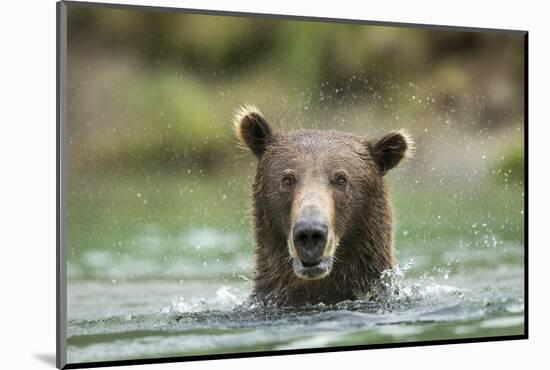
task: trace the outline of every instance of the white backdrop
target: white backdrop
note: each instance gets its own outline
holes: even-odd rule
[[[1,332],[0,363],[2,368],[53,368],[55,353],[55,40],[55,0],[12,1],[2,3],[1,21],[2,105],[0,140],[0,190],[1,233],[0,242],[1,280],[0,327]],[[511,4],[500,1],[397,1],[389,0],[372,2],[345,0],[323,2],[316,0],[281,0],[266,2],[247,0],[163,0],[127,0],[126,3],[165,6],[299,15],[497,28],[525,29],[530,31],[529,70],[530,118],[529,122],[530,156],[529,196],[530,236],[530,340],[520,341],[316,354],[154,365],[145,365],[152,369],[278,369],[290,367],[324,369],[332,369],[350,366],[362,368],[451,369],[479,368],[510,369],[543,363],[533,368],[547,366],[550,309],[548,294],[549,251],[548,238],[544,231],[548,227],[547,214],[549,181],[546,149],[550,130],[547,98],[550,43],[547,12],[543,2],[516,1]],[[124,368],[141,369],[143,365]]]

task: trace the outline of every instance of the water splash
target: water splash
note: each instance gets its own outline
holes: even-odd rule
[[[242,304],[246,300],[247,292],[238,288],[226,286],[221,286],[216,292],[214,297],[193,297],[189,298],[180,296],[173,299],[170,306],[162,308],[160,312],[163,314],[176,315],[193,312],[210,311],[214,310],[221,311],[229,311]]]
[[[412,305],[419,304],[423,301],[433,303],[442,300],[446,300],[453,297],[461,299],[464,295],[464,290],[457,287],[446,285],[441,285],[435,282],[434,276],[426,274],[422,275],[419,279],[410,279],[406,277],[407,273],[415,267],[415,259],[410,259],[405,265],[401,266],[398,264],[391,269],[383,271],[379,280],[374,284],[370,290],[359,297],[360,302],[370,303],[372,308],[374,306],[380,312],[389,312],[409,307]],[[448,279],[448,272],[445,271],[444,279]]]

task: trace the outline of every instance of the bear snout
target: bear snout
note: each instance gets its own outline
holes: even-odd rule
[[[325,248],[328,236],[328,227],[326,223],[319,218],[313,217],[304,217],[297,220],[293,228],[293,242],[299,258],[304,266],[308,267],[318,265]]]

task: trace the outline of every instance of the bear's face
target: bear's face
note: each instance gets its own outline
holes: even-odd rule
[[[275,132],[256,109],[250,107],[237,112],[235,119],[236,133],[242,144],[249,148],[258,159],[255,196],[260,198],[267,218],[274,232],[285,237],[286,243],[282,248],[287,248],[295,275],[303,279],[320,279],[330,274],[341,241],[353,231],[358,219],[368,217],[384,189],[382,177],[410,151],[412,143],[405,133],[398,131],[389,134],[379,140],[371,142],[350,134],[334,131],[301,130],[288,133]]]

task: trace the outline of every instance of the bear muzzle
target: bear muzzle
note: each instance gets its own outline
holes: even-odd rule
[[[321,256],[326,245],[328,234],[328,227],[320,218],[314,217],[305,217],[297,220],[292,231],[293,242],[298,256],[304,266],[309,267],[317,265],[321,261]]]
[[[295,223],[292,229],[292,243],[295,254],[293,257],[293,268],[296,275],[301,278],[308,279],[319,279],[325,277],[330,271],[332,267],[332,255],[327,255],[328,242],[330,238],[329,227],[320,217],[309,216],[299,218]]]

